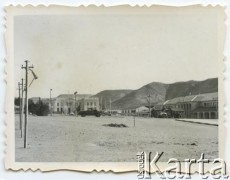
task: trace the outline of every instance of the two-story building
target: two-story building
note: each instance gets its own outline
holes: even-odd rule
[[[82,98],[86,98],[90,96],[91,95],[85,94],[76,94],[76,96],[73,94],[62,94],[58,96],[57,96],[54,101],[53,104],[53,113],[63,114],[67,114],[74,113],[79,105],[80,105],[80,101]]]
[[[79,109],[80,111],[91,110],[89,109],[98,110],[100,109],[99,101],[99,98],[97,97],[87,97],[80,99],[78,102],[80,108]]]
[[[215,93],[208,93],[195,95],[191,95],[183,97],[179,97],[168,100],[163,103],[163,106],[166,108],[174,108],[183,109],[184,111],[184,117],[186,118],[205,119],[217,119],[218,117],[218,92],[213,92]]]

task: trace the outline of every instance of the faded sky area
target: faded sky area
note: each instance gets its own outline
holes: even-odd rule
[[[30,96],[49,97],[49,89],[53,88],[53,97],[63,93],[90,93],[94,94],[106,89],[137,89],[151,82],[155,82],[172,83],[177,81],[198,80],[202,80],[218,76],[217,47],[218,49],[217,24],[216,16],[211,12],[204,9],[205,13],[198,13],[194,14],[188,13],[156,13],[145,15],[126,14],[98,15],[37,15],[19,16],[15,17],[14,30],[15,44],[14,48],[15,66],[15,85],[24,75],[24,70],[20,70],[23,63],[27,59],[35,66],[34,71],[37,75],[39,79],[35,80],[30,88]]]

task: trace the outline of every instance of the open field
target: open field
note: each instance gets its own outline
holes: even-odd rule
[[[180,122],[173,119],[158,119],[136,118],[135,128],[133,117],[85,117],[63,116],[52,116],[42,117],[30,116],[28,124],[28,136],[27,141],[28,145],[27,149],[23,149],[23,140],[20,136],[19,125],[19,118],[16,114],[15,135],[16,146],[15,152],[17,162],[125,162],[129,162],[136,161],[136,156],[137,152],[145,151],[147,152],[151,151],[154,155],[156,151],[164,153],[159,161],[166,161],[170,158],[176,158],[181,160],[187,158],[199,158],[202,152],[206,158],[214,158],[218,157],[218,127],[193,123]],[[129,127],[122,128],[102,126],[111,123],[126,124]]]

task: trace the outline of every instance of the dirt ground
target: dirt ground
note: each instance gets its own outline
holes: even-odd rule
[[[168,161],[169,158],[176,158],[180,160],[191,158],[199,159],[201,153],[205,153],[205,158],[213,159],[218,157],[218,127],[214,126],[183,122],[176,121],[172,119],[159,119],[135,118],[135,128],[133,117],[94,117],[54,116],[41,117],[29,116],[28,127],[27,149],[23,149],[23,140],[20,136],[19,125],[19,118],[16,114],[15,135],[15,152],[16,162],[136,162],[136,154],[142,151],[155,153],[158,152],[165,152],[159,161]],[[129,127],[115,127],[103,126],[111,123],[124,124]]]

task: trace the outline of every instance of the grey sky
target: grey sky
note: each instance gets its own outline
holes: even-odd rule
[[[149,15],[74,15],[59,16],[57,15],[35,16],[16,16],[15,21],[15,84],[24,76],[24,71],[20,69],[26,58],[35,66],[34,71],[39,77],[30,88],[30,96],[49,97],[49,88],[53,88],[53,95],[56,96],[62,93],[72,93],[77,90],[80,93],[97,93],[102,90],[111,89],[136,89],[146,84],[154,81],[168,83],[179,81],[196,80],[203,80],[209,78],[218,76],[217,49],[218,45],[217,38],[217,24],[216,17],[211,13],[206,12],[206,14],[190,14],[186,13],[181,15],[168,13],[161,15],[160,13]]]

